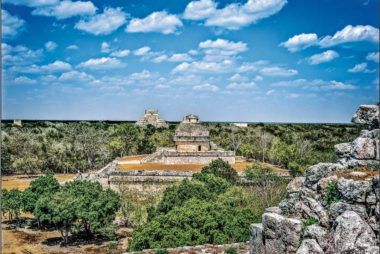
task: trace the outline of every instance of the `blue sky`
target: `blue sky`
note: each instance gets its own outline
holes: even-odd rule
[[[205,121],[297,122],[349,122],[358,105],[378,102],[379,88],[378,70],[379,57],[378,0],[248,0],[232,1],[210,0],[188,1],[181,0],[165,1],[133,0],[86,1],[32,0],[3,0],[2,10],[3,96],[3,119],[66,119],[133,120],[139,118],[146,108],[157,108],[163,118],[170,120],[180,120],[184,114],[192,113],[197,114]]]

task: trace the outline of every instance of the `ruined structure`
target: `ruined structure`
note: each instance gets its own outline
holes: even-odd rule
[[[262,224],[251,224],[251,246],[250,253],[261,254],[278,254],[287,253],[306,254],[311,253],[315,254],[330,253],[360,253],[371,254],[379,253],[380,236],[379,231],[380,203],[380,181],[378,171],[380,167],[379,158],[379,107],[375,105],[361,105],[351,122],[367,125],[368,130],[363,130],[358,138],[352,142],[335,145],[336,153],[340,158],[337,163],[319,163],[308,168],[305,173],[305,177],[296,177],[287,185],[287,197],[281,201],[278,207],[267,208],[262,217]],[[363,167],[364,171],[358,167]]]
[[[151,163],[174,164],[207,164],[216,159],[220,158],[232,164],[235,164],[235,153],[232,151],[225,151],[217,147],[210,139],[210,135],[208,129],[201,124],[197,115],[186,115],[176,130],[174,140],[176,145],[175,148],[160,148],[154,153],[142,159],[140,163]]]
[[[144,116],[137,121],[136,124],[137,125],[141,127],[145,127],[150,124],[157,128],[164,128],[168,127],[168,125],[165,120],[161,119],[159,116],[158,110],[153,109],[152,109],[145,110],[144,115]]]

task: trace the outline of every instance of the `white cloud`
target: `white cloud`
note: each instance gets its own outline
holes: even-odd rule
[[[299,97],[301,95],[294,93],[289,93],[291,94],[287,94],[286,97],[289,98],[294,99]]]
[[[68,50],[77,50],[80,48],[78,46],[73,44],[74,45],[69,45],[69,46],[65,48]]]
[[[170,57],[164,54],[160,55],[153,59],[152,58],[152,62],[159,63],[166,61],[169,62],[188,62],[193,60],[188,54],[184,53],[177,53],[170,56]]]
[[[3,65],[8,66],[25,66],[30,65],[41,60],[43,56],[43,49],[33,50],[21,45],[13,46],[12,46],[6,43],[2,43],[2,55]]]
[[[331,82],[331,89],[346,90],[352,90],[356,89],[356,87],[350,84],[346,84],[342,82],[339,82],[334,80],[332,81]]]
[[[273,95],[276,91],[272,89],[273,90],[269,90],[266,92],[266,96],[267,95],[270,96],[268,95]]]
[[[255,88],[256,88],[256,84],[253,82],[247,82],[239,83],[236,82],[228,84],[226,88],[228,89],[235,90],[249,90]]]
[[[316,65],[322,63],[329,62],[339,57],[339,55],[336,51],[330,50],[328,50],[319,54],[315,54],[310,57],[307,59],[310,65]]]
[[[370,52],[372,53],[368,53],[366,57],[366,60],[371,61],[378,63],[379,63],[379,52]]]
[[[34,7],[45,6],[54,5],[59,3],[59,0],[4,0],[1,2],[6,3],[7,3],[15,5],[22,5],[30,7]]]
[[[77,1],[73,2],[71,1],[65,0],[56,5],[52,6],[50,6],[40,7],[32,11],[33,16],[34,15],[47,16],[54,17],[60,20],[70,18],[76,16],[82,16],[91,15],[95,14],[97,9],[91,1],[87,1],[85,2],[81,1]]]
[[[209,17],[215,13],[217,5],[214,1],[210,0],[201,0],[199,1],[193,1],[191,2],[187,5],[185,10],[183,16],[185,19],[194,20],[200,20],[205,19]]]
[[[267,64],[267,61],[261,60],[254,62],[246,62],[239,66],[236,71],[239,73],[249,72],[253,72],[256,71],[263,66]]]
[[[372,73],[376,71],[376,70],[372,69],[374,70],[369,70],[367,67],[367,63],[363,62],[364,63],[356,64],[353,68],[349,69],[348,68],[348,72],[355,73]]]
[[[260,70],[260,73],[265,76],[279,76],[286,77],[296,75],[298,74],[298,71],[293,69],[287,69],[280,67],[276,67],[265,67]]]
[[[94,79],[94,77],[84,72],[81,72],[73,70],[73,71],[66,72],[61,75],[58,79],[59,81],[64,82],[76,82],[74,83],[81,82],[86,82],[93,81]]]
[[[62,61],[56,60],[55,62],[45,65],[40,66],[34,64],[26,66],[14,66],[10,69],[14,72],[20,73],[24,73],[39,74],[47,72],[51,73],[52,72],[61,72],[71,70],[71,68],[72,68],[70,64]]]
[[[208,54],[215,54],[230,55],[234,55],[248,50],[246,43],[240,42],[242,41],[236,42],[234,42],[218,38],[220,39],[214,40],[216,41],[208,40],[199,43],[199,48],[204,49],[207,55]]]
[[[196,61],[189,63],[185,62],[178,65],[174,68],[172,72],[175,73],[183,72],[192,73],[220,73],[227,72],[231,71],[233,66],[233,62],[228,60],[225,60],[221,62],[214,62]]]
[[[228,79],[231,81],[240,82],[244,82],[248,81],[248,78],[244,76],[242,76],[238,73],[235,74]]]
[[[105,42],[102,42],[101,47],[101,52],[103,53],[107,53],[111,52],[110,46],[109,43]]]
[[[345,43],[352,42],[367,41],[377,43],[379,42],[379,29],[368,25],[363,26],[361,25],[356,26],[348,25],[341,30],[337,32],[332,36],[326,36],[321,39],[319,45],[322,47],[329,47]]]
[[[25,76],[21,76],[14,79],[14,81],[15,84],[36,84],[37,82],[38,81],[29,78]]]
[[[130,52],[131,51],[126,49],[124,50],[120,50],[112,52],[111,55],[112,56],[116,57],[121,58],[129,56]]]
[[[57,47],[58,46],[57,43],[56,43],[52,41],[49,41],[44,44],[46,50],[49,51],[54,51]]]
[[[116,30],[126,22],[126,14],[119,8],[105,8],[103,13],[90,17],[89,19],[81,20],[77,23],[76,22],[75,28],[95,35],[107,35]]]
[[[290,52],[296,52],[300,50],[305,49],[311,46],[319,44],[318,43],[318,38],[317,34],[313,33],[305,34],[307,33],[301,33],[303,34],[296,35],[290,38],[285,42],[280,43],[280,46],[287,48]]]
[[[283,81],[277,82],[272,84],[272,86],[285,87],[294,87],[303,86],[307,84],[307,80],[303,79],[299,79],[295,80],[287,81]]]
[[[196,85],[192,87],[193,90],[202,91],[208,91],[215,92],[219,90],[219,88],[217,86],[209,84],[210,83],[206,83],[204,84]]]
[[[67,71],[71,69],[71,65],[68,63],[61,61],[58,60],[50,64],[42,66],[41,67],[42,70],[50,72],[54,72]]]
[[[284,81],[273,83],[272,86],[289,87],[300,87],[304,89],[319,90],[353,90],[357,88],[357,87],[351,84],[340,82],[334,80],[328,81],[318,79],[312,80],[301,79],[297,79],[297,80]]]
[[[86,61],[79,64],[78,67],[86,68],[94,70],[99,70],[114,69],[126,67],[126,63],[123,62],[116,58],[104,57],[100,58],[96,58],[90,59]]]
[[[137,18],[133,18],[128,25],[125,31],[130,33],[143,32],[143,33],[150,32],[158,32],[164,34],[168,34],[175,33],[178,27],[182,27],[183,25],[180,19],[176,15],[168,14],[165,10],[160,12],[153,12],[148,16],[142,19]]]
[[[24,29],[25,25],[25,21],[21,19],[16,16],[12,16],[9,12],[5,10],[1,10],[2,14],[2,35],[6,38],[11,38],[16,36]]]
[[[147,46],[143,46],[145,47],[142,47],[138,49],[137,48],[134,52],[133,51],[134,55],[138,56],[142,56],[146,55],[150,52],[151,48]]]
[[[227,4],[224,8],[218,9],[216,3],[212,1],[206,1],[193,1],[188,4],[185,10],[184,18],[196,20],[205,19],[205,25],[219,27],[232,30],[236,30],[256,22],[261,19],[266,18],[275,14],[280,11],[287,2],[287,0],[249,0],[244,4],[237,3]]]

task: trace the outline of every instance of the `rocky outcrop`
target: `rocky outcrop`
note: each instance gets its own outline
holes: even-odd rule
[[[285,253],[307,254],[314,253],[379,253],[379,248],[380,186],[379,175],[373,171],[380,169],[379,156],[379,133],[378,106],[372,105],[360,106],[353,118],[352,122],[368,126],[368,130],[362,131],[359,137],[351,142],[336,145],[335,150],[339,158],[338,163],[319,163],[308,168],[305,172],[305,176],[295,178],[287,185],[287,197],[280,202],[278,207],[266,208],[262,218],[262,224],[252,224],[251,229],[250,253],[280,254]],[[365,166],[368,172],[355,171],[356,166]]]

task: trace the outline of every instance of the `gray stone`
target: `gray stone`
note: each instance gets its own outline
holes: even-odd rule
[[[367,220],[368,218],[367,210],[365,205],[363,204],[351,204],[350,207],[350,209],[358,214],[362,219]]]
[[[302,187],[304,188],[301,188],[300,193],[299,191],[301,198],[304,198],[308,197],[318,200],[320,197],[320,195],[315,191],[306,187]],[[315,185],[312,187],[317,186]],[[316,187],[314,188],[317,189]]]
[[[372,181],[373,189],[375,193],[377,200],[380,200],[380,177],[378,176],[374,176],[376,177],[373,177]]]
[[[352,123],[363,124],[368,125],[370,129],[374,129],[379,128],[379,107],[376,105],[360,105],[359,109],[357,111],[354,115],[352,119]]]
[[[286,249],[286,253],[292,253],[296,252],[300,244],[303,228],[303,224],[301,220],[294,219],[290,218],[285,218],[282,222],[281,228],[282,230],[282,242]]]
[[[377,246],[372,246],[366,249],[365,250],[364,254],[379,254],[380,252],[380,248]]]
[[[324,253],[322,249],[314,239],[306,239],[302,241],[302,242],[296,253],[297,254],[322,254]]]
[[[265,254],[265,249],[263,235],[263,228],[262,224],[251,224],[250,227],[250,254]]]
[[[356,213],[352,211],[346,211],[336,219],[336,225],[335,230],[333,233],[333,247],[336,253],[351,253],[362,252],[366,249],[376,244],[375,238],[375,234],[367,223]]]
[[[329,163],[319,163],[317,164],[312,166],[307,169],[305,173],[306,179],[305,178],[305,183],[306,187],[311,187],[315,184],[321,179],[326,177],[332,172],[336,170],[338,166],[337,164]]]
[[[305,179],[305,177],[296,177],[288,184],[286,189],[288,193],[298,192],[304,185]]]
[[[376,194],[373,192],[372,192],[367,196],[366,201],[366,203],[370,205],[372,205],[376,204],[377,198],[376,199]]]
[[[379,136],[379,131],[380,133],[379,129],[376,129],[372,130],[362,130],[360,134],[360,137],[366,138],[377,139]]]
[[[317,184],[317,189],[318,193],[325,194],[327,189],[327,186],[331,183],[337,182],[338,178],[336,175],[333,175],[328,177],[320,179]]]
[[[301,212],[296,208],[303,202],[301,202],[301,198],[299,193],[290,193],[287,198],[283,199],[279,204],[279,207],[284,215],[297,215]]]
[[[285,218],[281,215],[280,215],[273,213],[264,213],[263,216],[262,221],[263,227],[263,231],[265,242],[265,253],[268,254],[282,253],[285,251],[285,247],[281,239],[281,233],[282,235],[281,226],[282,222]]]
[[[304,203],[307,207],[304,208],[310,208],[308,209],[304,209],[304,211],[307,216],[308,217],[312,217],[318,220],[320,224],[327,227],[329,224],[329,216],[326,210],[320,203],[315,200],[311,198],[306,198],[304,199]]]
[[[369,218],[368,221],[369,226],[370,226],[375,233],[379,234],[379,223],[376,217],[377,216],[373,216]]]
[[[371,182],[367,181],[357,181],[350,179],[339,179],[337,183],[337,185],[338,191],[343,200],[349,203],[359,202],[360,203],[364,203],[366,199],[366,195],[372,190],[372,186]]]
[[[348,143],[343,143],[337,144],[334,146],[335,152],[338,156],[343,157],[350,157],[351,153],[352,146],[351,143],[347,142]]]
[[[282,210],[278,207],[268,207],[267,209],[266,207],[264,212],[267,213],[271,213],[282,214]]]
[[[328,246],[328,244],[327,233],[325,229],[319,226],[314,224],[307,227],[304,233],[304,238],[309,239],[309,238],[312,239],[316,240],[319,245],[324,250],[326,250]]]
[[[376,154],[375,149],[376,151],[374,140],[369,138],[363,138],[359,137],[352,142],[352,155],[354,158],[362,160],[363,159],[374,159],[376,158]]]
[[[342,201],[337,201],[339,202],[333,203],[331,204],[330,209],[330,215],[333,220],[334,220],[340,215],[346,211],[351,211],[351,205],[347,203]]]

